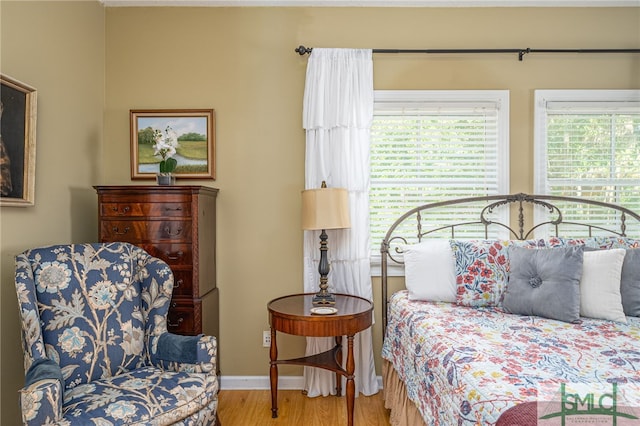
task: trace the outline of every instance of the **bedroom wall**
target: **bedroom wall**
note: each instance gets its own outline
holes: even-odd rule
[[[104,91],[104,8],[97,2],[75,1],[56,2],[46,1],[13,1],[1,0],[0,5],[0,72],[19,80],[37,89],[37,103],[35,207],[0,207],[0,277],[1,281],[0,304],[0,425],[19,425],[18,390],[24,382],[17,303],[13,280],[15,255],[31,247],[52,244],[95,240],[97,221],[96,201],[91,186],[102,181],[102,146]]]
[[[269,351],[261,346],[262,329],[268,329],[266,303],[274,297],[302,291],[300,193],[304,184],[304,134],[301,128],[301,108],[307,59],[293,52],[298,45],[325,47],[422,48],[498,48],[513,47],[558,48],[640,47],[640,9],[455,8],[451,9],[364,8],[111,8],[107,9],[107,77],[105,131],[105,183],[127,183],[129,178],[129,108],[215,108],[217,116],[217,180],[199,183],[220,188],[218,207],[218,281],[221,293],[222,376],[267,376]],[[519,62],[516,55],[429,56],[413,55],[374,55],[374,83],[376,89],[509,89],[511,94],[511,191],[532,191],[532,101],[535,88],[640,88],[640,55],[536,55]],[[281,339],[280,356],[300,355],[302,338]],[[294,367],[283,374],[301,374]],[[379,319],[374,332],[379,344]]]
[[[640,8],[495,8],[408,9],[400,8],[104,8],[96,2],[24,2],[1,0],[1,71],[34,85],[39,92],[36,206],[29,209],[1,208],[0,242],[2,251],[1,336],[2,424],[17,424],[16,392],[22,382],[17,313],[13,283],[13,255],[29,246],[96,238],[96,201],[92,184],[131,184],[129,166],[129,110],[140,108],[215,108],[217,116],[217,181],[185,181],[219,188],[218,209],[218,281],[221,293],[221,360],[223,376],[267,376],[269,351],[261,347],[262,330],[269,328],[265,303],[276,296],[302,291],[300,196],[304,183],[304,134],[301,128],[301,107],[307,59],[292,52],[296,46],[402,48],[609,47],[640,48]],[[532,95],[535,88],[640,88],[640,55],[544,55],[536,54],[519,63],[514,55],[431,56],[411,55],[374,55],[374,84],[376,89],[508,89],[511,93],[511,192],[532,191]],[[279,341],[281,356],[298,356],[304,345],[301,338],[286,336]],[[379,354],[380,330],[379,308],[374,333]],[[285,375],[300,375],[301,370],[294,367],[280,370]]]

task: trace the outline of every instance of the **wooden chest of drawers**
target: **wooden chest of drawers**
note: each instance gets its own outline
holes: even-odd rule
[[[202,333],[219,337],[219,301],[216,283],[216,203],[217,189],[200,186],[140,186],[97,186],[99,214],[99,242],[121,241],[136,244],[152,255],[166,261],[173,271],[175,281],[171,307],[168,316],[168,330],[174,334],[195,335]]]

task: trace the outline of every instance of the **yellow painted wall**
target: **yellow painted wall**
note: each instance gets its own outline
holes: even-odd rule
[[[97,218],[96,200],[91,186],[101,182],[105,69],[104,58],[104,9],[98,2],[30,2],[1,0],[0,5],[0,71],[37,89],[37,136],[35,207],[0,207],[0,280],[1,285],[0,328],[0,403],[1,410],[0,425],[15,425],[19,423],[18,392],[24,381],[17,302],[13,281],[14,255],[31,247],[59,243],[95,241]]]
[[[95,6],[55,3],[5,7],[2,0],[2,71],[23,78],[39,89],[66,93],[67,98],[49,100],[39,108],[37,207],[22,211],[2,209],[2,405],[13,404],[19,383],[14,366],[20,363],[15,305],[9,259],[13,252],[40,243],[85,239],[95,235],[95,200],[90,187],[94,184],[131,184],[129,162],[129,110],[147,108],[215,108],[217,117],[217,181],[183,181],[218,187],[218,279],[221,301],[221,360],[223,376],[268,375],[268,350],[261,347],[262,330],[269,328],[265,304],[272,298],[302,290],[302,234],[299,217],[300,193],[304,185],[304,133],[301,127],[301,108],[307,59],[292,51],[299,44],[318,47],[427,48],[640,48],[640,8],[531,8],[453,8],[449,9],[377,8],[109,8],[102,12]],[[511,192],[532,191],[533,89],[572,88],[640,88],[640,55],[529,55],[520,63],[515,55],[374,55],[374,84],[376,89],[509,89],[511,94]],[[16,52],[25,44],[42,56],[50,51],[40,44],[59,38],[72,38],[82,34],[72,47],[58,46],[70,57],[49,67],[33,67],[34,58],[21,58]],[[55,149],[62,145],[84,160],[64,169],[62,182],[54,180],[57,172],[50,159],[67,157]],[[280,341],[280,356],[298,356],[304,345],[300,338],[285,336]],[[20,38],[31,15],[52,17],[35,31],[39,39]],[[90,81],[93,89],[100,84],[104,73],[104,123],[101,109],[102,95],[88,96],[86,88],[75,90],[76,81]],[[376,353],[380,348],[379,289],[375,288],[378,321],[375,327]],[[94,122],[98,136],[93,146],[85,134]],[[11,69],[5,66],[5,48],[13,52]],[[282,368],[282,374],[300,375],[299,368]],[[69,10],[87,14],[87,22],[73,17]],[[17,23],[5,28],[8,12]],[[59,200],[54,192],[60,190],[65,198]]]

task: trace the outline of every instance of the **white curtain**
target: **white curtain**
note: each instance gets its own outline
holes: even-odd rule
[[[373,300],[370,270],[369,205],[368,201],[370,128],[373,116],[373,67],[371,50],[314,48],[308,60],[303,107],[303,126],[306,132],[305,189],[319,188],[323,180],[331,187],[339,187],[348,189],[351,220],[351,229],[328,230],[328,253],[331,269],[329,276],[329,288],[331,292],[351,294]],[[371,332],[371,327],[355,336],[354,342],[356,394],[372,395],[378,392],[378,384],[376,379]],[[304,292],[318,292],[319,231],[304,231]],[[335,374],[326,370],[304,367],[305,390],[311,396],[335,394]],[[330,349],[334,344],[334,338],[307,338],[306,356]],[[346,361],[344,350],[342,358]]]

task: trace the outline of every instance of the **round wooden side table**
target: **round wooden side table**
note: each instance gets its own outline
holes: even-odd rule
[[[369,300],[356,296],[341,294],[335,294],[336,302],[333,306],[337,309],[336,313],[328,315],[318,315],[311,312],[314,293],[287,295],[268,302],[269,321],[271,329],[270,364],[270,377],[272,408],[272,418],[278,417],[277,404],[278,364],[293,364],[327,369],[336,373],[336,395],[341,396],[341,376],[346,377],[346,394],[348,426],[353,426],[353,420],[355,393],[354,371],[355,365],[353,350],[354,334],[370,327],[372,323],[373,304]],[[281,360],[277,359],[278,352],[276,335],[277,331],[288,334],[311,337],[335,337],[336,344],[330,351],[295,359]],[[342,336],[347,336],[347,358],[345,368],[342,367]]]

